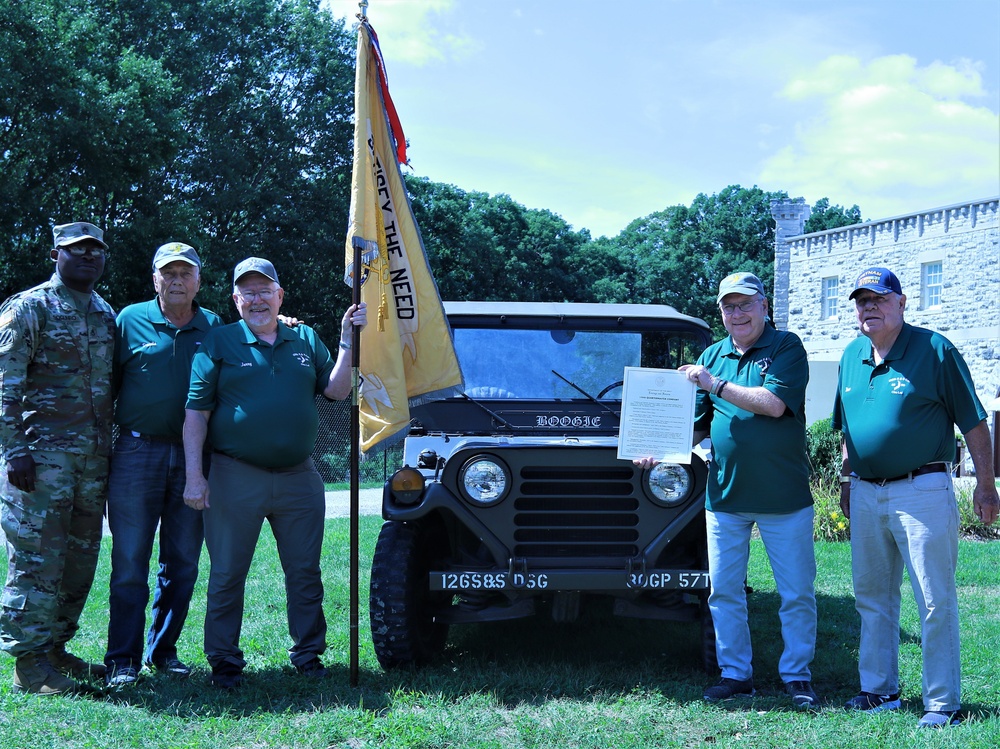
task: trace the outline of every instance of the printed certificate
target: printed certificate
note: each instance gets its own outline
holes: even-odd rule
[[[696,386],[677,370],[633,367],[624,367],[621,421],[617,458],[629,460],[646,457],[654,457],[664,462],[689,464],[691,460],[696,391]]]

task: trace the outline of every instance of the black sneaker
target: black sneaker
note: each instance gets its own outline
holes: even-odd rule
[[[115,665],[108,668],[105,675],[105,684],[108,689],[118,689],[135,685],[139,679],[139,672],[137,668],[129,665]]]
[[[218,688],[230,691],[237,689],[242,686],[243,676],[242,669],[234,664],[225,661],[217,666],[213,667],[210,681],[212,685]]]
[[[942,728],[948,726],[958,726],[962,721],[962,714],[958,711],[928,711],[923,716],[918,723],[918,728]]]
[[[723,678],[719,683],[713,686],[706,688],[703,695],[704,700],[710,702],[718,702],[727,700],[737,697],[751,697],[755,694],[752,679],[744,680],[738,680],[727,678]]]
[[[191,672],[191,668],[176,657],[169,657],[171,658],[160,659],[150,662],[145,662],[147,667],[158,672],[183,678],[190,676]]]
[[[296,669],[299,674],[315,679],[323,679],[329,677],[329,672],[318,657],[316,657],[300,665],[296,665]]]
[[[810,709],[818,707],[819,703],[819,699],[812,687],[810,681],[792,681],[785,684],[787,693],[791,696],[792,702],[795,707],[803,709]]]
[[[862,691],[859,695],[849,700],[845,705],[845,709],[850,710],[855,710],[872,713],[898,709],[902,706],[899,693],[891,694],[877,694]]]

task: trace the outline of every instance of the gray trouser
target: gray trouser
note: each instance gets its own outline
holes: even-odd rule
[[[325,651],[326,623],[322,608],[323,594],[320,566],[325,510],[324,485],[311,459],[287,469],[263,469],[218,453],[213,456],[209,484],[209,508],[205,510],[205,540],[211,563],[208,586],[205,632],[205,653],[212,668],[226,662],[242,669],[246,664],[239,643],[243,617],[246,581],[264,519],[271,525],[284,575],[288,626],[293,645],[289,652],[293,665],[306,663]]]

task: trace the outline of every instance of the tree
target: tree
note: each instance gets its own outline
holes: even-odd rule
[[[716,302],[717,285],[726,274],[739,270],[758,274],[769,290],[772,286],[775,230],[770,211],[770,200],[787,197],[785,192],[765,192],[756,187],[748,188],[732,185],[715,195],[699,194],[690,206],[673,206],[632,222],[614,241],[626,263],[634,269],[633,284],[619,282],[617,289],[627,290],[628,298],[618,301],[655,302],[668,304],[687,314],[705,319],[721,334],[721,327]]]
[[[567,263],[590,239],[589,232],[574,232],[562,218],[547,210],[527,209],[506,195],[491,196],[481,192],[467,192],[451,185],[432,182],[428,179],[408,176],[406,182],[414,213],[441,297],[448,300],[518,301],[565,301],[575,298],[574,278]]]
[[[341,282],[349,196],[353,103],[353,36],[314,0],[25,0],[0,7],[0,227],[0,278],[6,295],[49,273],[42,262],[53,223],[87,219],[104,227],[112,252],[100,290],[117,307],[151,296],[149,263],[154,249],[163,242],[180,239],[195,246],[206,263],[201,300],[221,314],[232,314],[230,269],[242,258],[255,253],[273,259],[289,292],[289,310],[315,324],[326,338],[335,333],[350,290]]]
[[[810,218],[805,222],[804,233],[817,232],[857,224],[863,222],[861,211],[856,203],[849,210],[839,205],[831,206],[828,198],[824,197],[816,202],[811,211]]]

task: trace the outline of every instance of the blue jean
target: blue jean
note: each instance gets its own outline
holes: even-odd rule
[[[160,662],[177,656],[177,643],[187,615],[198,572],[199,559],[204,536],[202,513],[184,505],[185,464],[182,444],[143,440],[124,430],[115,443],[111,461],[108,504],[108,521],[112,536],[112,561],[108,641],[105,663],[110,668],[126,666],[141,668],[142,663]],[[158,524],[159,528],[159,562],[149,628],[144,640],[145,614],[150,595],[148,581],[150,561]]]
[[[752,652],[745,587],[752,527],[756,522],[771,565],[780,599],[779,616],[784,647],[779,662],[779,674],[783,682],[811,680],[810,666],[815,652],[817,616],[814,588],[816,569],[813,539],[814,508],[810,506],[792,513],[731,513],[706,511],[711,588],[709,604],[715,626],[717,654],[723,678],[746,680],[752,678]]]
[[[882,694],[899,692],[898,658],[900,635],[901,584],[904,566],[908,572],[920,619],[923,662],[922,688],[925,711],[951,711],[960,709],[960,661],[959,616],[956,583],[959,514],[950,473],[934,473],[880,485],[854,478],[851,487],[851,540],[856,607],[861,619],[859,670],[861,690]]]

